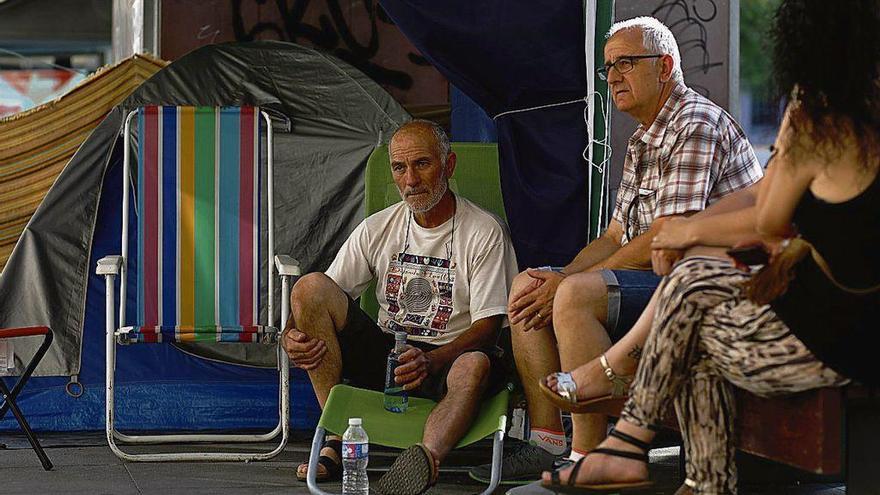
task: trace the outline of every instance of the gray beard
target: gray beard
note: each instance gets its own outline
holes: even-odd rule
[[[415,205],[405,201],[412,213],[422,214],[428,212],[439,204],[448,189],[448,183],[445,171],[445,164],[442,175],[441,173],[440,182],[441,184],[432,196],[426,200],[424,206],[420,205]]]
[[[416,205],[407,202],[407,204],[412,212],[421,214],[430,211],[439,204],[448,189],[448,183],[443,179],[442,186],[437,189],[434,195],[427,200],[424,206]]]

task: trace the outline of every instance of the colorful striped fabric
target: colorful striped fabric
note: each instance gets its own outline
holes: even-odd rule
[[[253,107],[190,107],[153,106],[140,109],[137,116],[138,154],[137,208],[138,254],[136,263],[137,307],[135,326],[126,328],[129,342],[159,342],[164,340],[256,342],[266,328],[259,325],[259,252],[261,120],[259,110]]]

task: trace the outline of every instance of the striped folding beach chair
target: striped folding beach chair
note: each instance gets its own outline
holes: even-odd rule
[[[269,116],[254,107],[195,107],[149,106],[130,112],[125,122],[125,148],[123,196],[122,256],[105,257],[98,262],[97,274],[106,275],[107,299],[107,366],[106,427],[109,446],[120,458],[136,461],[217,460],[263,460],[278,454],[287,443],[289,424],[289,372],[287,356],[278,343],[278,331],[271,321],[260,322],[260,287],[266,286],[267,315],[273,315],[274,264],[269,262],[266,273],[260,273],[261,259],[270,260],[274,258],[272,204],[272,137]],[[280,384],[279,423],[273,431],[263,434],[124,435],[114,428],[114,374],[117,345],[170,342],[207,341],[276,344]],[[270,452],[130,454],[122,451],[115,442],[149,444],[172,442],[263,442],[280,436],[280,444]],[[137,191],[134,203],[137,219],[137,256],[128,256],[128,203],[132,120],[137,131]],[[136,278],[136,314],[127,320],[123,302],[118,309],[120,327],[114,323],[114,276],[121,276],[120,301],[125,302],[128,270]],[[262,245],[260,234],[261,207],[268,212],[268,242]],[[268,152],[260,157],[264,135]],[[286,271],[298,274],[298,266],[287,266]],[[261,205],[261,189],[265,191],[266,205]]]

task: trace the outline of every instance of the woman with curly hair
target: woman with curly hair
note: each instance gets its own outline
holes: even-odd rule
[[[687,480],[678,493],[722,494],[737,493],[737,473],[734,458],[734,386],[765,397],[829,386],[840,386],[855,380],[871,384],[880,384],[873,341],[880,315],[880,129],[880,0],[841,2],[790,0],[781,4],[773,27],[775,78],[781,94],[791,95],[766,175],[759,188],[755,204],[738,212],[772,255],[769,263],[754,277],[726,259],[696,255],[679,262],[657,290],[652,327],[623,413],[606,441],[571,468],[544,474],[543,486],[559,491],[603,493],[648,486],[647,451],[657,425],[671,405],[675,407],[687,454]],[[652,244],[655,249],[679,249],[687,221],[669,224]]]

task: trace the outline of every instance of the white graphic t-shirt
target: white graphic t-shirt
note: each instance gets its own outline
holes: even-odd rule
[[[352,298],[360,297],[373,279],[377,280],[376,296],[379,303],[378,325],[386,331],[406,331],[412,340],[438,345],[448,344],[480,318],[506,314],[509,287],[517,271],[513,248],[504,222],[466,199],[457,196],[455,217],[434,228],[420,227],[403,201],[366,218],[352,233],[342,247],[326,273]]]

